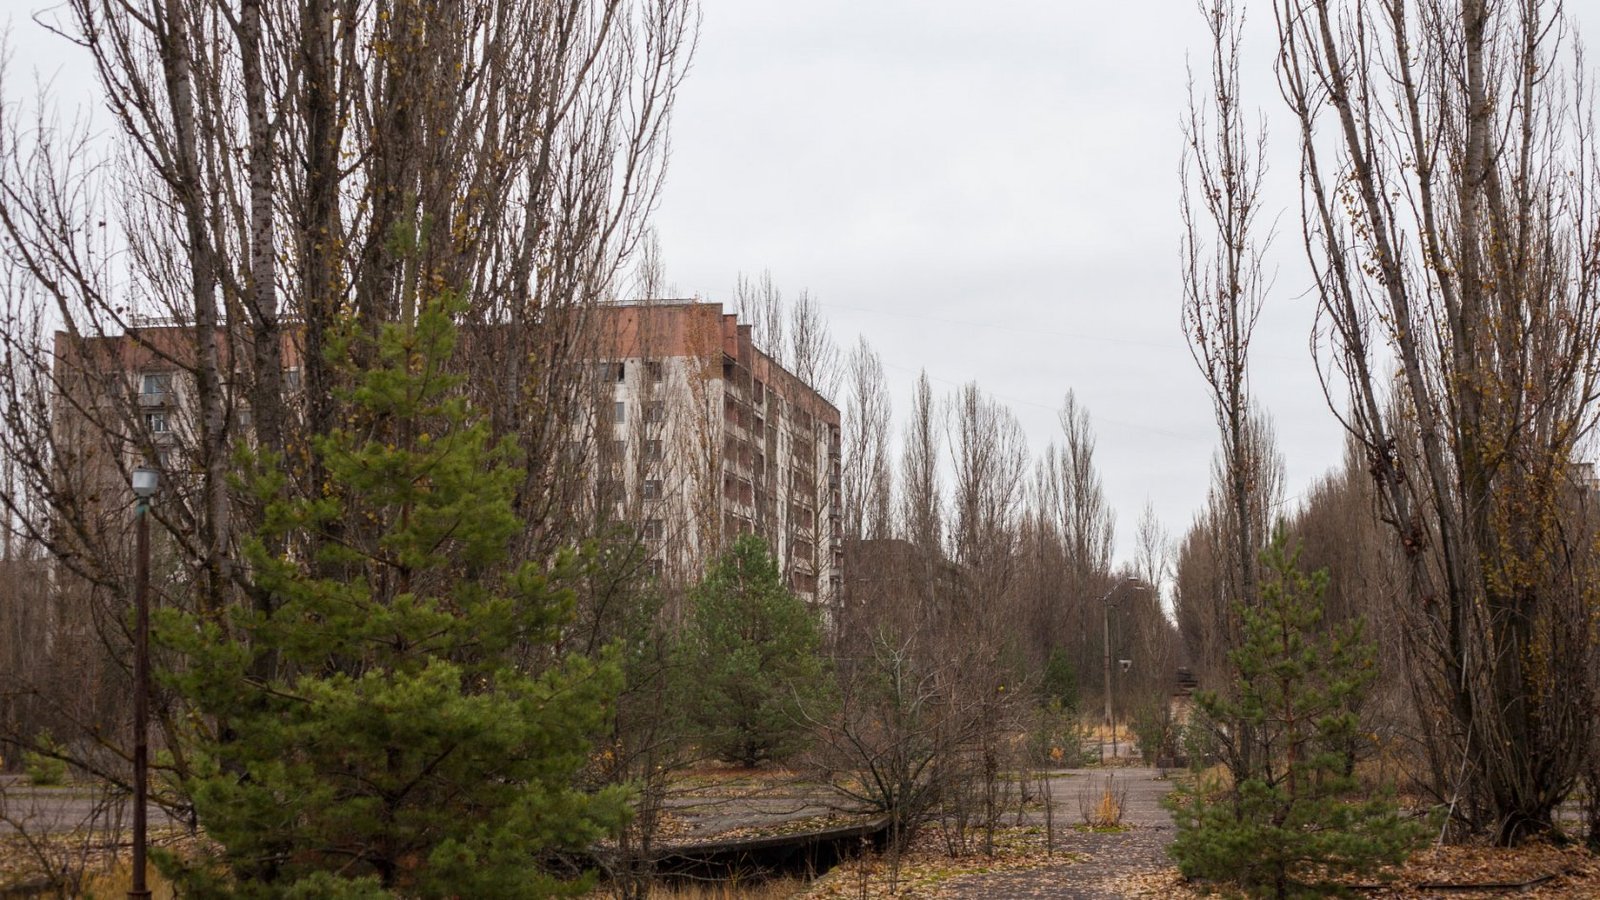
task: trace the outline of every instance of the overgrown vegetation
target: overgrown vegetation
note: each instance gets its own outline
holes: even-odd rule
[[[269,615],[234,605],[207,617],[167,611],[156,632],[172,659],[166,682],[201,714],[174,749],[191,761],[182,781],[206,833],[222,850],[216,859],[168,860],[167,867],[195,896],[546,896],[562,886],[538,860],[547,849],[584,846],[622,823],[628,794],[620,786],[584,793],[573,784],[618,687],[617,662],[554,652],[552,642],[572,613],[574,562],[507,564],[507,542],[520,527],[509,498],[519,475],[444,367],[454,351],[453,304],[434,301],[423,308],[415,324],[384,327],[370,369],[352,373],[341,427],[313,442],[313,454],[329,476],[322,498],[284,499],[279,457],[246,453],[242,465],[267,513],[261,534],[246,543],[255,589],[277,598]],[[274,674],[262,679],[258,664],[274,657]]]
[[[64,750],[48,735],[40,734],[33,744],[35,748],[23,752],[23,772],[34,786],[56,786],[64,783],[67,772],[67,765],[63,757]]]
[[[693,676],[685,678],[682,701],[704,749],[719,758],[749,767],[790,755],[803,744],[806,714],[827,702],[827,684],[821,656],[822,628],[816,613],[784,586],[775,559],[759,536],[747,535],[739,537],[716,561],[690,595],[691,608],[682,643],[683,668]]]
[[[1263,276],[1265,149],[1240,90],[1241,4],[1203,0],[1212,57],[1186,117],[1184,334],[1213,399],[1219,442],[1210,494],[1175,559],[1149,508],[1128,571],[1115,572],[1115,515],[1101,486],[1089,411],[1066,390],[1056,442],[1035,453],[1014,413],[974,382],[937,397],[924,374],[898,437],[883,363],[863,339],[848,356],[839,432],[820,403],[761,406],[753,372],[682,402],[711,419],[678,429],[663,360],[595,338],[592,312],[626,295],[625,266],[642,260],[637,299],[665,293],[646,224],[661,182],[667,127],[697,17],[690,0],[556,4],[167,0],[160,10],[69,0],[52,21],[89,56],[114,139],[103,148],[5,99],[0,147],[0,575],[6,588],[0,665],[0,744],[36,785],[82,775],[111,800],[130,785],[126,613],[135,566],[121,517],[128,467],[160,463],[167,476],[153,516],[158,620],[157,802],[220,841],[218,858],[169,862],[195,892],[485,894],[566,890],[538,854],[617,832],[620,890],[642,895],[673,775],[701,751],[744,767],[804,761],[855,808],[891,816],[897,850],[932,822],[948,855],[987,854],[1029,771],[1080,762],[1083,712],[1103,705],[1153,762],[1221,760],[1227,775],[1178,795],[1184,870],[1283,894],[1402,853],[1410,834],[1384,795],[1363,796],[1351,776],[1371,739],[1401,748],[1406,785],[1451,811],[1450,836],[1485,834],[1506,845],[1556,828],[1554,813],[1583,783],[1589,846],[1600,849],[1598,494],[1585,467],[1600,412],[1600,183],[1579,53],[1568,54],[1560,2],[1422,4],[1277,0],[1276,72],[1298,136],[1318,352],[1349,439],[1344,466],[1291,503],[1271,418],[1250,392],[1251,335],[1273,284]],[[734,302],[775,365],[830,394],[842,367],[815,305],[804,293],[790,316],[770,279],[739,282]],[[1181,654],[1210,686],[1200,728],[1182,728],[1169,700]],[[1277,517],[1332,576],[1302,576],[1280,549],[1264,570],[1258,557]],[[693,541],[647,506],[692,491]],[[650,386],[618,426],[619,372],[643,369]],[[1098,822],[1120,809],[1108,790],[1087,807]],[[726,372],[713,348],[701,382]],[[791,470],[776,449],[814,456]],[[837,585],[822,569],[847,556]]]
[[[1359,620],[1325,633],[1321,595],[1327,580],[1326,573],[1304,574],[1281,534],[1263,559],[1260,607],[1239,606],[1243,644],[1228,655],[1233,677],[1228,686],[1198,694],[1199,723],[1222,762],[1224,777],[1201,776],[1168,797],[1179,831],[1170,851],[1186,877],[1235,882],[1253,895],[1283,898],[1338,890],[1335,879],[1346,874],[1368,874],[1383,865],[1402,862],[1422,836],[1422,827],[1404,817],[1387,788],[1367,795],[1354,777],[1349,748],[1360,724],[1354,711],[1376,676],[1372,644],[1365,640]]]

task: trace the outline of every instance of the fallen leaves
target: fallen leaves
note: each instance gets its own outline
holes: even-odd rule
[[[1080,863],[1088,857],[1060,850],[1048,851],[1044,829],[1036,826],[997,829],[995,836],[995,853],[991,856],[976,851],[954,858],[948,853],[944,837],[936,827],[927,827],[897,861],[884,855],[875,854],[843,863],[813,883],[800,897],[816,900],[828,898],[926,898],[935,896],[944,884],[965,876],[1024,871],[1051,866]]]
[[[1498,848],[1477,844],[1433,848],[1417,853],[1404,865],[1387,873],[1396,879],[1389,887],[1367,891],[1369,896],[1388,898],[1414,898],[1448,896],[1465,900],[1472,898],[1506,896],[1508,889],[1474,891],[1463,889],[1471,885],[1528,885],[1516,893],[1529,897],[1600,897],[1600,859],[1579,846],[1560,847],[1536,841],[1516,848]]]

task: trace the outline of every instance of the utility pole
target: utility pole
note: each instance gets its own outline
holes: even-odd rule
[[[1111,597],[1122,584],[1118,583],[1102,600],[1104,630],[1103,635],[1103,663],[1104,685],[1104,725],[1113,726],[1114,718],[1111,661],[1112,654],[1111,647],[1109,616]]]
[[[134,751],[133,850],[131,887],[127,895],[130,900],[147,900],[151,897],[146,878],[148,779],[149,617],[148,585],[149,579],[149,504],[159,485],[158,470],[141,466],[133,471],[132,488],[136,496],[135,522],[136,540],[134,667],[134,714],[135,746]]]
[[[1113,701],[1112,660],[1110,617],[1111,600],[1123,587],[1131,585],[1135,591],[1146,592],[1152,589],[1147,585],[1137,583],[1133,577],[1123,577],[1101,599],[1103,614],[1103,668],[1105,705],[1104,724],[1112,728],[1113,756],[1117,750],[1116,730]]]

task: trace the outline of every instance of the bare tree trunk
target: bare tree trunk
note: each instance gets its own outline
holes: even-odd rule
[[[848,393],[845,412],[844,495],[845,512],[843,518],[846,536],[852,539],[881,539],[889,536],[892,502],[888,449],[892,417],[891,404],[881,360],[863,338],[849,356],[847,367]]]
[[[99,636],[115,660],[126,642],[120,613],[129,573],[124,521],[127,469],[147,460],[166,466],[163,492],[154,505],[152,547],[162,567],[161,602],[209,612],[223,624],[241,601],[268,615],[275,601],[255,588],[249,568],[233,564],[271,499],[231,480],[238,448],[280,458],[284,493],[323,497],[330,488],[310,443],[340,425],[333,348],[362,359],[382,322],[408,319],[423,303],[454,296],[466,309],[459,365],[498,433],[515,441],[524,478],[515,509],[531,526],[518,538],[517,557],[541,561],[574,542],[574,482],[561,473],[580,389],[574,361],[584,358],[584,311],[612,295],[643,234],[664,174],[667,127],[692,46],[697,14],[693,0],[604,0],[532,5],[490,0],[144,0],[134,3],[68,0],[63,29],[86,48],[113,129],[103,140],[56,129],[23,127],[13,106],[0,112],[0,219],[4,342],[10,372],[0,379],[0,455],[20,466],[18,483],[4,487],[0,507],[14,512],[19,533],[49,551],[67,595],[84,599],[74,627]],[[118,744],[115,710],[80,719],[86,736]],[[317,558],[317,547],[273,545],[268,552]],[[170,725],[185,716],[158,697],[154,711]],[[264,678],[278,663],[255,660]]]
[[[1231,592],[1237,601],[1253,606],[1257,597],[1257,557],[1263,543],[1253,516],[1256,462],[1251,456],[1251,402],[1248,376],[1250,343],[1265,297],[1261,258],[1269,239],[1258,241],[1256,230],[1264,165],[1264,133],[1252,137],[1244,123],[1239,76],[1240,19],[1231,0],[1210,0],[1201,4],[1211,37],[1210,73],[1198,95],[1192,75],[1185,135],[1183,218],[1185,223],[1183,324],[1193,358],[1210,387],[1221,440],[1228,531]],[[1235,632],[1230,603],[1221,609],[1230,643]]]
[[[1279,79],[1301,130],[1305,241],[1318,275],[1327,346],[1356,403],[1347,425],[1366,448],[1384,512],[1408,560],[1409,594],[1404,629],[1425,717],[1447,714],[1452,728],[1436,730],[1435,771],[1465,771],[1465,783],[1436,787],[1462,800],[1456,811],[1506,844],[1550,827],[1551,812],[1572,787],[1582,755],[1556,749],[1589,746],[1591,681],[1579,675],[1593,650],[1589,629],[1577,626],[1583,607],[1565,502],[1576,450],[1595,425],[1600,303],[1592,273],[1599,254],[1595,164],[1587,149],[1593,129],[1579,58],[1564,70],[1556,49],[1564,28],[1558,2],[1467,0],[1452,8],[1394,0],[1378,8],[1345,8],[1324,0],[1281,0],[1275,6],[1281,42]],[[1385,408],[1390,386],[1374,377],[1376,331],[1400,364],[1396,406]]]
[[[1080,635],[1074,658],[1076,672],[1087,673],[1101,666],[1108,647],[1103,634],[1103,608],[1096,602],[1110,585],[1115,531],[1115,513],[1107,505],[1101,480],[1094,461],[1096,442],[1088,412],[1070,390],[1058,415],[1062,429],[1063,445],[1056,456],[1061,505],[1058,516],[1065,547],[1068,577],[1063,613],[1067,620],[1066,633]]]

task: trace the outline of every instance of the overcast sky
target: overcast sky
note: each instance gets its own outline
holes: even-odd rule
[[[881,354],[893,382],[897,417],[907,409],[916,371],[926,369],[938,393],[975,379],[1021,418],[1036,453],[1060,434],[1056,413],[1068,388],[1089,408],[1098,437],[1098,462],[1119,523],[1117,558],[1132,556],[1134,523],[1147,499],[1176,538],[1203,502],[1217,432],[1205,384],[1191,360],[1179,324],[1179,167],[1188,53],[1205,65],[1204,23],[1185,0],[1104,3],[828,2],[798,4],[773,0],[708,0],[694,67],[680,101],[669,182],[658,220],[668,280],[686,294],[730,301],[736,272],[768,269],[789,292],[807,287],[821,304],[842,346],[863,335]],[[1256,391],[1277,421],[1293,494],[1339,460],[1341,437],[1317,386],[1307,346],[1311,307],[1300,271],[1282,272],[1255,341]],[[1263,65],[1251,104],[1275,103],[1270,73]],[[1287,181],[1293,203],[1294,149],[1271,174]],[[1292,209],[1282,219],[1280,248],[1295,249]]]
[[[674,120],[672,165],[657,222],[668,282],[680,295],[730,303],[737,274],[769,271],[788,295],[809,289],[844,348],[863,335],[881,354],[893,385],[897,420],[909,406],[911,382],[925,368],[940,395],[973,380],[1015,410],[1037,454],[1060,433],[1055,415],[1068,388],[1089,408],[1099,440],[1098,463],[1119,522],[1117,558],[1132,557],[1134,524],[1147,499],[1176,539],[1204,500],[1216,431],[1206,387],[1192,363],[1179,326],[1178,180],[1187,60],[1206,65],[1205,25],[1188,0],[1002,0],[981,4],[935,0],[704,0],[699,48]],[[1295,150],[1272,78],[1270,11],[1257,2],[1246,45],[1246,105],[1261,108],[1273,133],[1268,213],[1281,213],[1275,254],[1276,286],[1258,328],[1253,356],[1255,395],[1274,417],[1287,466],[1291,501],[1340,459],[1342,436],[1321,395],[1307,344],[1313,304],[1299,248]],[[0,0],[0,21],[12,19],[13,73],[54,76],[65,96],[86,89],[85,74],[64,46],[29,20],[49,0]],[[1567,0],[1589,46],[1600,44],[1600,0]]]
[[[1118,522],[1117,559],[1133,556],[1134,525],[1148,499],[1175,540],[1204,502],[1217,434],[1207,387],[1191,360],[1180,328],[1179,167],[1189,59],[1204,73],[1208,53],[1205,23],[1188,0],[946,2],[941,0],[706,0],[699,50],[674,122],[672,167],[658,222],[668,282],[684,294],[731,303],[736,274],[768,270],[787,293],[809,289],[845,348],[862,335],[880,352],[893,382],[896,418],[905,414],[916,372],[925,368],[940,394],[973,379],[1017,412],[1037,453],[1060,433],[1056,413],[1068,388],[1088,407],[1099,439],[1097,460]],[[1308,345],[1314,303],[1299,241],[1296,150],[1273,78],[1270,8],[1256,2],[1245,49],[1245,103],[1265,114],[1271,139],[1268,222],[1281,211],[1274,257],[1276,282],[1256,334],[1252,357],[1254,394],[1275,419],[1292,501],[1341,459],[1342,435],[1323,398]],[[1568,0],[1590,47],[1600,39],[1600,0]]]

